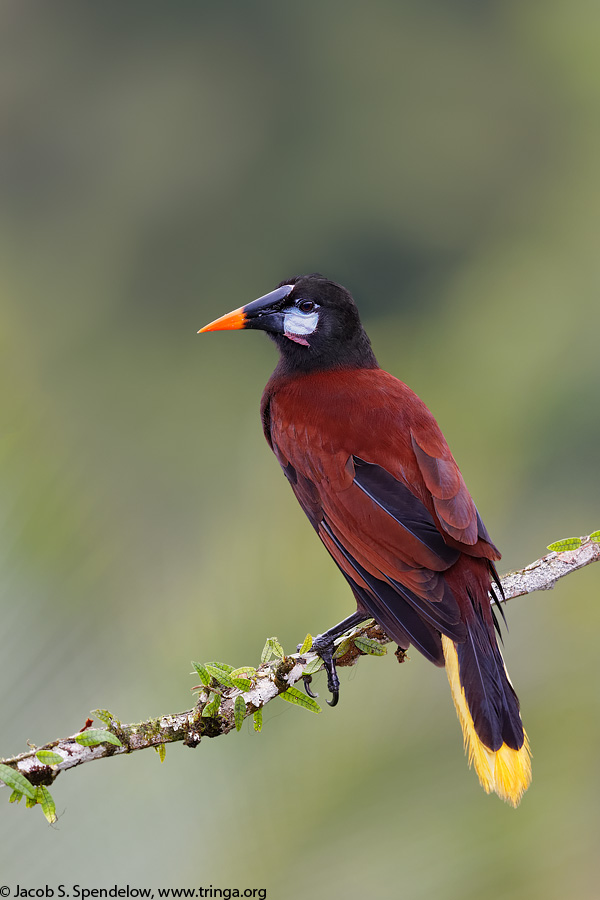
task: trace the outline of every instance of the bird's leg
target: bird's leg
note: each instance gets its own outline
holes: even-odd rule
[[[327,701],[330,706],[336,706],[338,701],[340,685],[333,656],[335,640],[347,631],[370,617],[363,612],[357,611],[313,640],[311,649],[317,653],[322,660],[327,676],[328,689],[332,695],[332,699]],[[306,694],[314,698],[316,696],[310,688],[311,675],[303,677]]]

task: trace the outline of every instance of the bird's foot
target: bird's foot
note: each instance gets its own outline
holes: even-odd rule
[[[310,698],[314,699],[318,699],[318,693],[313,692],[310,686],[312,681],[312,675],[308,674],[302,676],[303,678],[304,689],[306,693]]]
[[[332,640],[319,640],[324,637],[320,635],[313,640],[311,649],[319,655],[323,662],[324,668],[327,674],[327,685],[332,697],[326,702],[332,707],[336,706],[339,699],[340,684],[333,655],[334,649],[334,645]],[[304,681],[304,687],[309,696],[314,698],[316,695],[310,691],[310,679],[307,686],[307,680],[312,676],[307,676]]]
[[[310,686],[312,681],[312,675],[302,675],[302,681],[304,685],[304,689],[308,695],[312,700],[316,700],[319,695],[314,692]],[[300,649],[302,646],[302,644],[298,644],[296,648],[296,653],[300,653]]]
[[[320,658],[327,673],[327,680],[328,688],[332,696],[327,702],[332,707],[338,704],[340,685],[334,658],[335,641],[342,636],[349,630],[367,619],[368,615],[362,610],[357,611],[332,628],[313,639],[311,650],[317,653]],[[314,699],[318,696],[310,689],[311,675],[303,676],[305,692]]]
[[[308,674],[302,675],[302,678],[305,692],[310,698],[315,699],[319,697],[318,693],[312,691],[311,687],[312,679],[312,675]],[[301,651],[302,644],[298,644],[296,650],[297,654]]]

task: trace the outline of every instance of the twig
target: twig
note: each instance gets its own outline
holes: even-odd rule
[[[502,584],[506,600],[536,591],[552,589],[559,579],[600,559],[600,541],[590,539],[589,535],[581,538],[581,545],[575,549],[561,552],[552,552],[530,564],[523,569],[509,573],[502,577]]]
[[[287,691],[302,678],[308,668],[313,669],[317,655],[311,652],[293,654],[261,665],[251,677],[251,685],[247,690],[219,685],[213,678],[208,686],[202,686],[196,706],[181,713],[166,715],[135,724],[123,725],[109,713],[98,711],[108,728],[107,732],[89,732],[90,719],[80,733],[27,750],[22,754],[0,760],[2,764],[25,776],[32,786],[50,785],[61,771],[98,759],[153,747],[158,750],[170,742],[183,742],[186,746],[196,747],[204,737],[214,738],[236,729],[236,697],[243,697],[242,714],[244,718],[254,714],[277,696]],[[576,549],[550,553],[520,570],[505,575],[501,580],[506,600],[535,591],[551,589],[558,579],[600,559],[600,541],[585,536]],[[355,646],[354,639],[363,635],[383,646],[390,640],[380,627],[371,623],[352,629],[344,640],[344,654],[336,660],[338,666],[354,665],[363,652]],[[206,708],[217,693],[222,698],[217,715],[206,715]],[[43,760],[45,750],[56,754],[52,764]],[[307,699],[305,703],[317,711],[316,705]],[[238,707],[238,728],[240,724],[240,712]],[[91,745],[84,744],[89,736]]]

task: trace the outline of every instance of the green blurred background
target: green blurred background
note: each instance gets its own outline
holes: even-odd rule
[[[266,637],[275,633],[287,649],[353,611],[352,597],[304,518],[260,432],[258,398],[275,361],[274,348],[258,334],[195,335],[204,323],[263,294],[290,275],[319,270],[353,290],[381,364],[410,384],[434,410],[503,557],[501,572],[527,564],[555,539],[599,528],[600,257],[600,6],[585,0],[420,0],[286,4],[271,2],[55,2],[7,0],[0,9],[1,494],[2,498],[0,672],[3,756],[75,731],[97,705],[130,722],[191,706],[190,659],[256,664]],[[343,672],[341,705],[317,718],[277,700],[267,708],[262,735],[250,728],[192,750],[171,745],[163,766],[152,751],[90,765],[60,777],[53,788],[60,820],[52,829],[37,810],[8,806],[8,791],[0,795],[0,881],[9,885],[261,887],[273,898],[329,898],[597,898],[600,818],[598,648],[600,573],[591,567],[546,593],[510,602],[506,654],[534,751],[534,783],[517,812],[483,793],[466,764],[446,678],[416,654],[400,670],[392,655]]]

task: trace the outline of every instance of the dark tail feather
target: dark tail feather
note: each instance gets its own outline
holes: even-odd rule
[[[493,636],[483,620],[478,606],[474,604],[474,615],[467,623],[467,640],[463,643],[455,643],[443,635],[442,641],[448,677],[456,709],[462,728],[470,765],[474,764],[481,784],[487,792],[494,791],[503,799],[517,806],[531,779],[531,763],[528,739],[522,725],[517,697],[510,683],[502,657]]]
[[[523,746],[524,735],[517,697],[509,680],[502,656],[494,638],[484,621],[479,607],[473,603],[474,616],[467,623],[467,637],[465,642],[456,644],[460,680],[476,731],[481,741],[491,750],[496,751],[504,744],[517,751]]]

